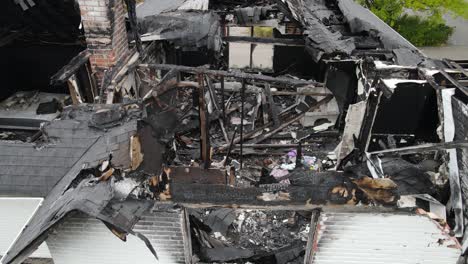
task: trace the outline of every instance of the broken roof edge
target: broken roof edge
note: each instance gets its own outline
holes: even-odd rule
[[[74,210],[64,213],[60,218],[56,219],[50,218],[55,222],[51,224],[49,223],[48,227],[43,230],[36,235],[35,234],[35,238],[28,242],[26,246],[25,246],[13,256],[10,254],[14,249],[25,234],[27,229],[31,227],[35,220],[35,218],[40,218],[39,214],[45,207],[51,193],[57,188],[58,188],[61,182],[66,180],[65,178],[70,172],[77,168],[82,166],[78,163],[84,159],[87,154],[87,151],[85,151],[82,156],[78,159],[71,168],[54,186],[49,194],[43,199],[41,203],[37,208],[24,227],[17,236],[15,240],[9,247],[5,255],[1,258],[0,263],[5,264],[9,263],[13,264],[17,263],[19,264],[21,263],[38,248],[41,243],[46,239],[48,230],[61,221],[68,214]],[[102,137],[98,137],[94,143],[95,143]],[[88,149],[92,148],[93,144],[88,148]]]
[[[377,31],[384,45],[390,49],[407,48],[416,51],[425,58],[428,58],[423,52],[411,43],[386,23],[369,10],[358,4],[353,0],[337,0],[338,6],[348,22],[352,32],[371,31]]]
[[[150,248],[142,235],[114,222],[102,212],[112,201],[106,197],[96,197],[95,202],[101,201],[101,204],[94,203],[87,206],[84,202],[83,197],[76,198],[72,192],[78,188],[68,189],[83,169],[88,169],[99,163],[99,159],[102,155],[106,156],[108,152],[101,153],[98,147],[107,146],[108,138],[112,129],[121,129],[129,126],[136,129],[138,120],[133,116],[129,114],[127,123],[123,124],[118,123],[117,126],[106,127],[106,123],[98,122],[101,126],[87,122],[96,118],[106,120],[104,116],[94,114],[106,114],[102,110],[106,110],[115,109],[115,105],[111,106],[102,104],[103,105],[85,104],[87,105],[73,106],[67,109],[71,112],[76,111],[82,111],[82,114],[87,116],[87,120],[80,120],[79,122],[85,124],[91,129],[96,129],[102,133],[93,138],[93,142],[73,164],[63,177],[56,183],[41,205],[31,217],[29,221],[18,235],[16,240],[12,243],[7,252],[2,258],[0,263],[7,264],[13,264],[20,263],[30,255],[47,237],[48,232],[70,213],[74,211],[79,211],[103,221],[107,222],[121,229],[142,239],[155,256],[154,249]],[[113,184],[113,177],[110,181],[104,181],[104,184],[98,184],[94,186],[96,194],[103,196],[112,192],[109,185]],[[65,116],[60,120],[54,120],[54,122],[73,120],[76,116],[64,111]],[[145,210],[151,209],[148,203]],[[113,117],[106,116],[114,122]],[[137,219],[140,216],[135,213]],[[124,203],[130,201],[128,198]]]
[[[17,240],[13,241],[4,256],[0,259],[0,263],[5,264],[20,264],[28,258],[33,252],[37,250],[42,243],[46,241],[50,232],[65,221],[68,216],[76,212],[82,213],[91,218],[97,219],[103,222],[112,234],[116,235],[116,238],[121,239],[124,243],[126,241],[119,237],[111,227],[115,227],[128,234],[130,234],[140,239],[147,247],[156,259],[158,260],[158,256],[156,251],[147,237],[140,233],[132,230],[128,230],[117,225],[108,217],[100,216],[94,216],[82,210],[76,209],[67,212],[56,220],[57,221],[44,230],[32,241],[16,255],[12,258],[8,260],[8,254],[14,245]],[[32,219],[34,215],[34,213],[24,227],[25,229]],[[150,211],[152,207],[148,206],[145,211]],[[20,237],[21,233],[19,233],[16,239]],[[42,204],[37,208],[38,210]]]
[[[200,203],[177,202],[176,204],[188,209],[213,208],[230,208],[250,210],[250,209],[261,210],[283,211],[292,210],[298,211],[305,210],[305,211],[319,209],[323,212],[336,213],[384,213],[407,214],[417,214],[411,210],[414,208],[401,208],[394,206],[384,206],[362,205],[357,206],[355,205],[334,205],[312,204],[308,203],[304,204],[287,204],[275,205],[273,204],[269,205],[247,204],[236,204],[234,205],[230,204],[222,205],[218,204]]]
[[[64,220],[66,216],[74,211],[70,211],[58,220],[58,221],[36,237],[36,238],[17,254],[12,258],[8,255],[23,232],[21,231],[9,247],[5,253],[0,260],[1,264],[9,263],[14,264],[21,264],[25,260],[47,239],[48,233],[50,229],[58,225],[62,221]],[[42,203],[34,213],[24,227],[23,230],[25,230],[35,215],[42,205]]]

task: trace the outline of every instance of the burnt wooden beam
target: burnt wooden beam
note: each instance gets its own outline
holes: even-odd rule
[[[301,95],[308,96],[325,96],[332,95],[332,93],[315,92],[301,91],[286,91],[282,90],[280,91],[276,90],[272,90],[271,93],[274,96],[297,96]],[[241,83],[239,87],[232,87],[231,83],[224,83],[224,85],[220,82],[221,83],[213,82],[214,89],[219,91],[223,94],[236,92],[240,92],[241,88]],[[256,94],[262,91],[265,88],[249,85],[247,85],[245,92],[250,93]],[[181,81],[178,83],[178,87],[197,87],[199,83],[190,81]]]
[[[243,152],[244,157],[252,157],[256,158],[263,157],[284,157],[287,152],[287,151],[282,150],[278,149],[265,151],[255,151],[254,148],[245,148],[244,153]],[[311,156],[315,156],[318,155],[325,156],[334,150],[332,149],[328,149],[325,151],[305,151],[304,150],[303,155]],[[240,155],[240,151],[236,149],[231,151],[231,153],[235,155]]]
[[[244,168],[243,167],[243,138],[244,124],[244,120],[245,112],[244,114],[245,108],[244,109],[245,95],[245,91],[246,87],[245,80],[242,81],[241,98],[241,116],[240,135],[240,169]]]
[[[468,88],[459,83],[459,82],[447,73],[444,69],[440,68],[439,69],[440,73],[449,81],[457,88],[467,96],[468,96]]]
[[[369,178],[357,180],[351,179],[347,173],[331,171],[323,172],[318,172],[298,169],[291,173],[290,180],[291,184],[282,188],[283,192],[278,196],[273,198],[267,194],[277,190],[275,185],[265,185],[257,187],[252,186],[248,187],[227,186],[224,182],[225,178],[221,175],[217,176],[215,180],[221,183],[216,184],[202,183],[203,177],[197,182],[177,182],[174,180],[171,184],[171,191],[172,201],[176,203],[201,204],[211,204],[219,206],[260,205],[270,206],[289,205],[320,205],[324,206],[331,205],[341,206],[350,205],[355,205],[361,202],[371,201],[376,204],[394,206],[397,201],[397,187],[390,179],[375,179]],[[361,195],[356,195],[359,191],[363,191],[367,191]],[[175,175],[170,178],[176,179]]]
[[[357,148],[359,149],[361,153],[367,151],[372,135],[372,131],[377,114],[380,102],[383,92],[379,90],[380,91],[370,93],[368,98],[366,111],[361,129],[359,135],[358,144]]]
[[[466,69],[468,69],[468,60],[452,60],[463,68]]]
[[[217,101],[216,94],[214,90],[212,82],[210,77],[206,76],[206,81],[209,92],[210,98],[216,110],[216,111],[220,112],[220,107]],[[220,119],[218,119],[220,127],[222,131],[226,143],[229,143],[229,138],[228,138],[224,123],[224,120]],[[222,113],[225,114],[224,110],[225,108],[223,105]]]
[[[229,77],[242,79],[246,79],[254,81],[273,83],[283,84],[289,86],[305,86],[310,85],[318,87],[323,87],[323,83],[313,81],[299,80],[286,78],[276,77],[272,77],[267,75],[257,74],[251,74],[243,72],[237,71],[231,71],[233,72],[218,70],[212,70],[201,67],[193,67],[176,65],[168,64],[140,64],[139,67],[146,68],[161,70],[170,70],[174,69],[178,71],[187,73],[196,74],[206,74],[212,77]]]
[[[249,64],[250,68],[253,68],[253,53],[256,46],[256,44],[250,43],[250,60]],[[251,37],[253,37],[254,29],[254,28],[252,25],[250,28]]]
[[[301,95],[308,96],[324,96],[333,95],[330,93],[324,93],[312,92],[296,91],[298,92],[290,91],[273,91],[270,93],[274,96],[297,96]]]
[[[304,264],[312,264],[316,249],[316,244],[318,240],[318,232],[317,228],[319,224],[320,220],[321,211],[318,209],[312,211],[310,227],[306,248],[304,260]]]
[[[371,152],[369,154],[373,155],[396,154],[404,155],[424,152],[435,151],[439,151],[443,150],[452,149],[468,148],[468,141],[457,141],[442,143],[433,143],[425,144],[414,146],[399,148],[383,150]]]
[[[278,127],[280,125],[278,115],[278,110],[274,101],[272,94],[271,89],[269,84],[265,84],[265,94],[268,100],[268,103],[269,107],[268,107],[271,118],[272,117],[274,125],[274,127]]]
[[[199,120],[200,122],[200,131],[201,153],[201,159],[203,163],[203,168],[207,170],[210,166],[211,160],[211,150],[209,138],[209,128],[208,113],[206,108],[204,78],[203,74],[199,74],[198,77],[199,85],[200,89],[198,93]]]
[[[226,123],[226,110],[225,99],[224,90],[225,86],[224,77],[222,77],[220,78],[221,86],[221,96],[222,114],[222,119],[224,126]]]
[[[72,100],[73,105],[77,105],[83,103],[81,94],[80,93],[76,78],[73,75],[67,82],[67,83],[69,90],[70,96]]]
[[[117,67],[121,70],[119,70],[114,77],[111,83],[114,84],[112,85],[119,84],[128,74],[128,73],[135,69],[139,61],[139,57],[140,53],[136,52],[131,56],[127,56],[129,57],[125,60],[126,61]]]
[[[121,83],[131,70],[135,69],[139,60],[139,53],[135,51],[131,56],[127,56],[126,60],[120,60],[113,66],[109,69],[104,71],[104,76],[101,82],[100,91],[100,102],[104,101],[104,95],[107,90],[106,104],[112,104],[114,100],[115,87]]]
[[[50,84],[52,85],[56,85],[65,83],[69,78],[77,72],[79,68],[86,64],[89,60],[89,58],[91,55],[88,50],[83,50],[77,55],[67,64],[63,67],[55,74],[50,78]]]
[[[265,93],[261,93],[261,102],[262,118],[261,120],[263,125],[265,125],[269,123],[268,105],[267,100]]]
[[[265,129],[270,127],[274,125],[273,124],[272,122],[269,122],[254,130],[247,133],[243,136],[244,139],[248,139],[261,132]],[[229,146],[230,145],[222,145],[224,146],[220,146],[217,150],[217,152],[222,152],[226,150]],[[282,118],[286,118],[292,116],[288,113],[290,112],[285,112],[279,115]],[[237,144],[241,142],[241,138],[239,137],[238,137],[233,140],[234,144]]]
[[[142,44],[140,36],[138,32],[137,18],[136,13],[136,1],[134,0],[125,0],[125,2],[127,6],[128,16],[130,28],[131,31],[136,44],[137,51],[141,54],[143,50],[142,48]]]
[[[274,129],[253,139],[247,143],[253,144],[260,143],[274,135],[295,122],[297,122],[302,118],[304,117],[307,112],[313,111],[318,108],[322,105],[328,103],[334,97],[330,95],[329,95],[312,106],[307,110],[284,122],[281,125]]]
[[[289,148],[287,149],[293,148],[297,148],[298,144],[243,144],[243,147],[248,148],[256,148],[260,149],[271,148],[281,149],[282,148]],[[235,144],[236,148],[240,147],[240,144]],[[305,146],[307,146],[306,144]]]
[[[178,82],[177,81],[177,76],[178,72],[175,70],[171,70],[165,74],[157,85],[143,96],[143,100],[149,99],[149,98],[153,97],[155,98],[165,93],[173,88],[177,87]],[[198,89],[198,84],[197,87]]]
[[[299,141],[296,149],[297,156],[296,157],[296,168],[302,167],[303,166],[302,161],[302,146],[301,141]]]
[[[238,130],[237,127],[234,131],[233,136],[232,134],[231,142],[230,142],[226,157],[224,164],[224,167],[226,167],[229,162],[229,159],[231,154],[232,148],[233,150],[234,141],[236,137],[237,131]]]
[[[326,96],[331,94],[332,93],[316,92],[312,92],[305,90],[307,89],[301,89],[300,91],[286,90],[279,90],[275,89],[271,91],[271,92],[273,96],[294,96],[298,95],[315,96]],[[226,82],[224,85],[224,93],[240,92],[241,87],[241,83],[239,82]],[[262,92],[262,91],[265,87],[252,85],[247,85],[246,89],[246,93],[254,93],[256,94]],[[220,90],[221,90],[221,83],[214,83],[215,89]],[[307,88],[307,86],[304,86],[304,88]]]
[[[251,130],[254,130],[258,119],[258,115],[260,108],[262,104],[262,99],[261,94],[257,94],[256,97],[256,103],[257,103],[254,107],[253,112],[251,116],[252,123]]]
[[[301,47],[305,46],[305,43],[303,39],[299,39],[277,38],[261,38],[257,37],[237,36],[227,36],[223,38],[224,41],[229,42],[251,43],[252,44],[270,44],[278,46],[297,46]]]
[[[445,62],[461,72],[462,73],[467,77],[468,77],[468,71],[461,66],[456,62],[452,60],[446,59],[444,59]]]
[[[15,40],[23,36],[24,34],[24,29],[20,30],[15,32],[7,33],[7,35],[0,38],[0,47],[1,47],[5,46],[9,44]]]

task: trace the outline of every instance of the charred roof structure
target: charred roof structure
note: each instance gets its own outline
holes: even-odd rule
[[[139,6],[132,0],[80,0],[52,6],[44,1],[11,1],[8,6],[21,14],[21,18],[1,18],[4,48],[25,39],[16,35],[35,37],[26,39],[32,44],[44,43],[43,35],[63,43],[66,32],[68,40],[86,42],[86,50],[81,43],[71,59],[68,55],[59,56],[64,63],[41,76],[48,83],[38,86],[11,83],[11,88],[0,97],[0,197],[44,197],[40,205],[1,259],[2,264],[22,263],[45,241],[55,263],[189,263],[377,263],[466,263],[468,210],[468,138],[468,68],[466,62],[430,59],[369,11],[351,0],[303,0],[217,1],[213,0],[147,1]],[[45,16],[58,8],[80,12],[81,28],[65,29],[73,20],[55,30],[47,23],[62,16]],[[30,25],[28,18],[39,18],[45,25]],[[118,239],[126,242],[127,248],[113,242]]]

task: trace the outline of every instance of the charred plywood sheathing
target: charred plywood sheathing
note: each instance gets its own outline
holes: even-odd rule
[[[295,21],[304,31],[306,43],[306,49],[317,63],[323,58],[330,58],[336,55],[341,55],[341,59],[349,58],[355,55],[368,52],[376,51],[376,54],[384,50],[390,51],[391,55],[399,65],[408,65],[415,66],[425,60],[425,56],[413,45],[405,39],[371,12],[360,5],[351,0],[322,1],[295,0],[291,1],[275,1],[280,9],[293,21]]]
[[[219,52],[221,48],[221,34],[220,19],[213,11],[195,11],[197,10],[187,11],[182,11],[167,12],[152,16],[147,16],[139,20],[140,33],[142,36],[142,41],[168,40],[184,50],[195,50],[203,47],[209,50]]]
[[[320,61],[324,54],[339,54],[350,55],[355,48],[354,42],[352,38],[345,38],[341,32],[332,30],[322,22],[322,17],[330,17],[334,16],[333,11],[327,9],[324,2],[295,0],[293,1],[276,1],[282,10],[289,16],[292,21],[295,21],[300,24],[303,29],[306,36],[306,49],[316,62]]]
[[[64,83],[67,83],[69,89],[70,95],[74,104],[82,103],[84,102],[89,103],[93,103],[95,98],[98,96],[97,89],[95,81],[91,76],[91,70],[89,62],[89,59],[91,55],[88,50],[84,50],[74,57],[68,64],[64,66],[56,73],[50,78],[50,85],[60,85]]]
[[[44,132],[50,140],[43,143],[45,149],[52,148],[75,141],[77,137],[83,138],[81,144],[86,147],[77,155],[73,164],[67,169],[47,195],[42,205],[4,257],[1,263],[20,263],[46,239],[48,232],[67,215],[74,211],[79,211],[104,222],[115,235],[124,240],[127,234],[132,234],[142,239],[157,259],[156,253],[147,239],[137,232],[132,231],[132,227],[138,220],[141,215],[153,205],[152,199],[155,195],[149,188],[151,176],[161,174],[162,157],[164,150],[158,139],[153,137],[151,128],[144,120],[144,109],[130,105],[83,105],[66,108],[59,120],[55,120],[44,126]],[[38,150],[30,148],[31,155],[46,150]],[[148,156],[143,155],[148,152]]]
[[[388,25],[371,12],[354,1],[348,0],[338,0],[337,4],[344,17],[345,17],[352,33],[368,32],[372,35],[383,44],[384,49],[400,51],[403,49],[408,52],[413,52],[417,54],[420,60],[421,60],[422,54],[418,54],[419,52],[417,48]],[[401,62],[397,60],[397,65],[408,65]],[[410,65],[417,65],[420,61],[415,62],[414,60]]]
[[[174,175],[172,184],[173,196],[172,194],[173,201],[183,204],[190,207],[200,203],[215,206],[227,206],[234,203],[237,207],[262,206],[283,206],[304,205],[313,207],[317,207],[339,205],[355,205],[359,203],[368,203],[390,205],[395,205],[399,197],[396,186],[390,179],[351,179],[352,175],[340,172],[324,172],[320,173],[297,170],[287,177],[291,184],[281,187],[283,194],[279,193],[275,195],[275,191],[270,190],[271,186],[266,185],[262,188],[250,187],[230,187],[223,184],[217,184],[204,182],[194,183],[189,183],[178,180],[179,176]]]

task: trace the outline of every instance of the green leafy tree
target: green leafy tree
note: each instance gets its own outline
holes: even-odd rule
[[[447,26],[442,18],[443,14],[449,13],[453,16],[468,19],[468,0],[360,0],[361,4],[368,8],[379,17],[415,45],[420,46],[436,46],[445,44],[453,32],[453,28]],[[419,14],[423,16],[405,14],[405,10],[412,10]]]
[[[365,2],[365,6],[371,10],[371,11],[388,24],[394,28],[395,24],[401,16],[404,10],[401,0],[375,0],[373,1],[369,0]]]
[[[453,32],[453,28],[446,25],[442,22],[438,22],[437,20],[427,19],[412,15],[403,15],[398,21],[395,28],[400,34],[411,42],[416,46],[438,46],[446,43],[448,39]]]
[[[417,11],[428,12],[431,17],[435,17],[441,19],[443,14],[449,13],[455,16],[459,16],[468,19],[468,1],[464,0],[402,0],[404,7],[410,9]]]

